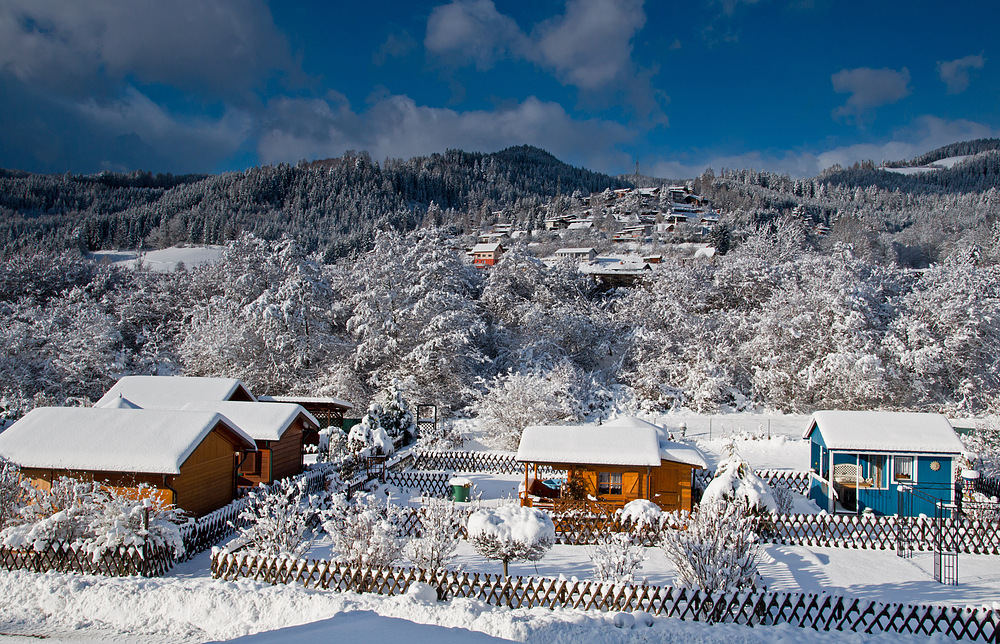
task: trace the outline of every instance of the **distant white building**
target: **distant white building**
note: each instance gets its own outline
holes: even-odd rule
[[[555,252],[556,257],[561,258],[565,258],[582,261],[595,261],[597,257],[596,249],[592,247],[587,247],[583,248],[566,248],[560,249]]]

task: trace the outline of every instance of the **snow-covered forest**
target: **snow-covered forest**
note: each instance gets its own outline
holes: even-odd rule
[[[34,251],[11,249],[0,267],[0,403],[6,418],[16,418],[38,404],[87,404],[123,374],[175,373],[241,378],[257,393],[331,395],[348,399],[360,410],[397,379],[411,401],[437,404],[447,413],[473,413],[492,424],[499,446],[510,441],[506,431],[532,423],[597,418],[615,406],[657,411],[681,405],[700,412],[760,405],[798,413],[820,408],[906,409],[977,413],[1000,408],[1000,231],[996,190],[970,178],[967,190],[901,174],[895,189],[851,187],[830,177],[881,172],[860,167],[802,181],[747,170],[705,174],[693,183],[716,204],[730,204],[722,220],[733,238],[730,252],[711,261],[695,261],[665,253],[663,263],[638,287],[601,290],[572,264],[539,262],[530,246],[517,243],[488,271],[465,262],[458,210],[429,209],[408,233],[364,219],[370,243],[336,259],[319,240],[318,222],[299,221],[294,209],[278,217],[258,213],[269,234],[238,234],[218,263],[163,274],[96,264],[74,251],[43,250],[63,224],[49,228],[9,209],[4,217],[34,231]],[[516,224],[541,214],[515,193],[537,205],[553,180],[565,190],[569,181],[544,162],[531,174],[496,184],[496,201],[461,211],[472,231],[486,218],[504,217]],[[971,177],[997,156],[989,141],[964,144],[977,155],[940,173]],[[254,169],[246,177],[323,171],[319,167]],[[602,191],[610,178],[579,171],[576,181]],[[377,168],[360,155],[328,167]],[[473,166],[496,164],[495,155],[471,155]],[[178,178],[176,187],[204,185],[204,179]],[[220,220],[237,227],[243,221],[219,211]],[[818,235],[813,224],[830,221],[829,234]],[[4,181],[38,182],[38,176],[15,178],[8,172]],[[147,237],[177,219],[177,214],[153,227]],[[52,205],[70,193],[45,195]],[[202,196],[199,213],[216,203]],[[74,219],[39,213],[37,220]],[[174,241],[191,239],[183,226]],[[518,163],[530,165],[530,148]],[[553,208],[572,198],[554,197]]]

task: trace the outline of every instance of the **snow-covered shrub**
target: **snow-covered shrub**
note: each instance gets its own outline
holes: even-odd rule
[[[84,544],[85,550],[93,555],[95,562],[106,552],[115,550],[120,546],[166,548],[176,556],[184,554],[183,540],[178,526],[182,518],[182,512],[162,502],[147,485],[142,484],[137,487],[137,492],[121,492],[112,488],[100,488],[94,498],[96,502],[90,509],[88,529],[92,535]]]
[[[658,528],[660,524],[660,520],[662,516],[662,509],[654,503],[646,499],[635,499],[624,505],[620,512],[620,518],[622,522],[628,522],[633,529],[645,529]]]
[[[4,528],[15,515],[20,508],[23,492],[20,482],[20,472],[18,466],[0,457],[0,528]]]
[[[417,421],[415,413],[400,391],[398,380],[393,380],[382,396],[379,418],[379,424],[393,440],[402,437],[406,443],[417,436]]]
[[[551,518],[546,512],[536,509],[512,504],[493,509],[480,509],[470,515],[467,526],[468,538],[477,552],[488,559],[498,560],[502,562],[504,575],[508,575],[508,565],[510,561],[539,561],[555,542],[555,529]]]
[[[349,451],[357,457],[384,455],[391,455],[394,451],[394,446],[392,440],[380,423],[379,416],[380,407],[379,403],[372,403],[361,423],[351,428],[347,441]]]
[[[419,512],[422,528],[421,537],[411,539],[405,549],[407,556],[415,566],[429,570],[443,569],[448,567],[461,540],[460,530],[463,522],[464,513],[457,508],[454,502],[431,498],[424,498]]]
[[[241,528],[235,543],[265,555],[299,557],[305,554],[311,546],[308,524],[310,519],[318,512],[319,497],[306,495],[307,482],[303,479],[294,480],[282,479],[269,486],[259,486],[249,492],[246,505],[239,515],[240,519],[247,522],[246,526]]]
[[[147,485],[138,485],[135,491],[124,491],[70,478],[61,478],[54,480],[49,490],[42,490],[23,483],[24,505],[0,535],[5,546],[16,548],[31,548],[37,551],[44,550],[56,543],[67,543],[92,554],[96,562],[105,552],[124,546],[167,548],[176,556],[183,553],[184,549],[178,526],[181,521],[181,513],[173,507],[163,505]]]
[[[587,553],[591,560],[595,579],[601,581],[619,583],[633,583],[634,572],[642,563],[646,559],[644,550],[636,541],[633,535],[629,532],[616,532],[604,531],[598,537],[596,543],[586,548]]]
[[[755,473],[750,465],[739,456],[731,442],[728,446],[729,456],[719,464],[715,476],[706,488],[702,497],[702,504],[717,501],[740,501],[748,507],[759,512],[777,512],[777,504],[769,486]]]
[[[374,494],[360,492],[350,501],[342,494],[334,496],[331,501],[331,508],[325,514],[322,522],[323,528],[330,536],[338,559],[357,566],[382,567],[391,566],[399,560],[404,546],[404,540],[401,536],[400,521],[402,517],[401,508],[388,498],[381,502]]]
[[[754,588],[758,585],[757,562],[759,552],[755,518],[742,503],[733,503],[721,499],[707,503],[703,502],[694,515],[674,517],[671,522],[683,522],[681,529],[667,529],[662,534],[660,545],[667,557],[673,563],[682,586],[713,592],[728,592]]]
[[[23,481],[24,502],[16,516],[12,518],[11,523],[1,534],[4,546],[15,548],[31,548],[37,551],[45,550],[54,543],[59,542],[75,544],[84,542],[88,535],[88,521],[97,487],[93,482],[86,482],[66,477],[55,479],[48,490],[33,487],[27,481]]]
[[[772,495],[776,504],[776,512],[779,514],[791,514],[794,508],[793,501],[793,492],[786,486],[778,484],[771,488]]]

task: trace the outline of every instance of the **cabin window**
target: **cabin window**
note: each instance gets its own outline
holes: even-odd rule
[[[620,473],[600,472],[598,475],[598,495],[622,495],[622,476]]]
[[[865,486],[878,489],[887,487],[886,482],[886,455],[866,455],[860,457]]]
[[[894,479],[897,481],[913,481],[913,456],[896,456],[894,459]]]

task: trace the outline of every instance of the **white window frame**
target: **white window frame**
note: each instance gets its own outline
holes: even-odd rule
[[[897,484],[902,483],[908,484],[912,483],[916,483],[917,479],[916,475],[917,465],[917,460],[915,455],[893,455],[892,460],[892,481]],[[900,478],[898,464],[904,459],[908,459],[909,463],[909,476],[905,478]]]

